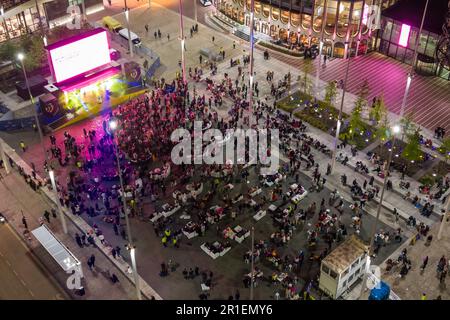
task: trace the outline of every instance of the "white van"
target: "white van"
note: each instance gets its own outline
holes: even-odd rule
[[[131,30],[130,32],[131,40],[133,44],[137,47],[140,47],[141,45],[141,41],[139,37],[134,33]],[[120,36],[128,41],[129,40],[128,35],[128,29],[126,28],[122,28],[124,29],[120,29],[118,33],[119,33]]]

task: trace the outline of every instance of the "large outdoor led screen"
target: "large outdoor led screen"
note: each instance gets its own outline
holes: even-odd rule
[[[88,33],[74,38],[70,38],[53,44],[47,47],[50,57],[53,74],[57,83],[59,83],[90,71],[94,69],[109,63],[111,61],[109,49],[109,44],[106,30],[98,29],[93,32]]]

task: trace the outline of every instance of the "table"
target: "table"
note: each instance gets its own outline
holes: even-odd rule
[[[283,282],[286,278],[288,275],[287,273],[279,273],[281,274],[277,275],[277,280],[281,282]]]
[[[164,217],[168,217],[172,215],[176,212],[182,207],[178,206],[175,206],[177,207],[174,207],[168,211],[164,211],[163,213]]]
[[[233,205],[234,204],[238,202],[243,200],[243,196],[244,195],[240,194],[239,195],[235,197],[232,201]]]
[[[260,210],[258,213],[253,216],[253,218],[257,221],[258,221],[263,218],[266,214],[266,211],[264,210]]]
[[[262,192],[262,190],[263,189],[259,188],[258,189],[254,191],[251,193],[250,194],[251,197],[254,197]]]
[[[234,239],[235,235],[235,232],[230,227],[226,227],[228,228],[224,229],[222,233],[224,238],[227,239]]]
[[[189,239],[191,239],[197,236],[198,236],[198,234],[196,230],[197,224],[196,224],[191,221],[189,221],[182,230],[183,234]]]
[[[245,239],[246,238],[250,236],[250,231],[242,228],[242,227],[238,225],[233,230],[235,234],[234,236],[234,240],[239,243],[242,243]]]
[[[278,207],[272,204],[268,207],[268,209],[269,211],[274,212],[278,209]]]
[[[296,204],[306,197],[306,196],[308,193],[305,189],[304,192],[301,194],[296,194],[293,198],[292,196],[291,201],[295,204]]]

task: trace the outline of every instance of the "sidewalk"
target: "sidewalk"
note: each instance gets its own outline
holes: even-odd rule
[[[133,299],[136,297],[134,285],[134,276],[126,272],[130,266],[129,262],[130,260],[128,252],[127,253],[124,247],[121,253],[126,260],[122,259],[114,259],[111,254],[112,247],[108,246],[107,240],[103,245],[97,237],[94,237],[96,245],[96,252],[101,254],[105,261],[109,261],[108,269],[114,270],[119,279],[122,285],[126,284],[133,293],[124,299]],[[30,198],[26,197],[21,197],[21,199],[35,199],[36,206],[33,219],[37,222],[42,215],[43,211],[52,207],[56,208],[56,200],[53,192],[45,187],[41,188],[39,194],[39,198],[33,198],[33,195],[38,196],[24,181],[25,186],[20,186],[17,190],[23,189],[31,193]],[[71,211],[67,208],[63,207],[69,230],[69,236],[63,234],[62,230],[58,229],[56,235],[60,234],[63,243],[75,243],[74,238],[76,231],[80,234],[85,233],[91,233],[93,228],[80,217],[73,215]],[[3,147],[6,155],[21,166],[27,174],[31,175],[31,167],[8,145],[3,142]],[[153,297],[158,300],[162,299],[158,293],[152,288],[140,277],[140,287],[144,298],[150,299]],[[37,174],[37,179],[44,185],[42,177]],[[40,202],[44,202],[45,206],[38,210]],[[101,299],[103,296],[108,297],[108,295],[99,294],[97,299]],[[79,258],[80,261],[86,261],[90,254],[87,254],[84,260]],[[10,175],[18,174],[14,168]],[[13,214],[17,215],[20,210],[15,210]],[[14,194],[18,191],[12,189],[11,193]],[[22,202],[22,206],[26,206],[26,202]],[[16,220],[21,222],[21,216]],[[30,229],[34,227],[29,223]],[[22,208],[25,213],[27,211]],[[10,209],[10,206],[5,207]],[[19,231],[20,235],[23,232]],[[72,229],[69,228],[70,225]]]
[[[86,292],[84,297],[75,296],[74,291],[67,289],[65,282],[69,275],[65,273],[34,237],[31,241],[26,240],[30,249],[53,275],[58,283],[65,289],[72,299],[90,300],[101,299],[121,300],[128,299],[135,299],[135,288],[104,254],[100,252],[97,247],[86,247],[80,248],[76,243],[74,237],[75,233],[81,234],[81,232],[69,219],[67,223],[68,235],[64,234],[59,218],[50,217],[50,223],[46,223],[58,239],[62,241],[81,263],[84,275],[82,282]],[[0,195],[1,193],[0,211],[7,217],[9,225],[15,230],[17,234],[23,237],[22,212],[24,213],[30,231],[40,226],[39,219],[45,210],[50,211],[53,207],[42,193],[33,191],[15,169],[8,175],[1,169],[4,178],[0,184]],[[94,253],[96,260],[96,266],[92,272],[87,266],[86,261]],[[119,277],[119,283],[114,285],[106,275],[108,269]]]

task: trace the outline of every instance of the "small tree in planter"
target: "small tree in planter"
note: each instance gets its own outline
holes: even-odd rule
[[[379,140],[379,150],[381,153],[381,149],[384,143],[388,140],[390,136],[389,131],[389,127],[387,113],[385,113],[383,119],[382,117],[381,121],[377,122],[375,135],[374,133],[375,138]]]
[[[333,107],[334,106],[334,102],[337,95],[337,88],[336,81],[330,81],[327,85],[325,89],[325,95],[324,102],[328,105]]]
[[[450,137],[448,137],[444,139],[442,144],[440,148],[441,152],[444,153],[445,160],[446,164],[450,158]]]
[[[416,161],[418,161],[422,159],[422,152],[419,140],[420,138],[420,129],[416,129],[413,134],[407,134],[407,144],[404,149],[402,153],[402,157],[412,163]]]
[[[400,122],[402,129],[402,137],[401,139],[403,140],[405,136],[410,135],[408,134],[413,134],[416,128],[415,124],[413,123],[412,116],[411,114],[406,114],[400,121]]]
[[[364,80],[359,90],[357,98],[355,102],[355,105],[351,113],[347,130],[343,135],[344,138],[348,140],[352,140],[357,133],[361,133],[365,130],[366,126],[362,118],[362,114],[364,109],[367,105],[367,97],[369,92],[369,88],[368,81]]]
[[[383,120],[384,122],[384,119],[387,114],[387,109],[384,102],[384,98],[382,94],[376,101],[374,105],[371,109],[369,113],[369,116],[372,121],[374,121],[374,125],[377,126],[380,121]]]

